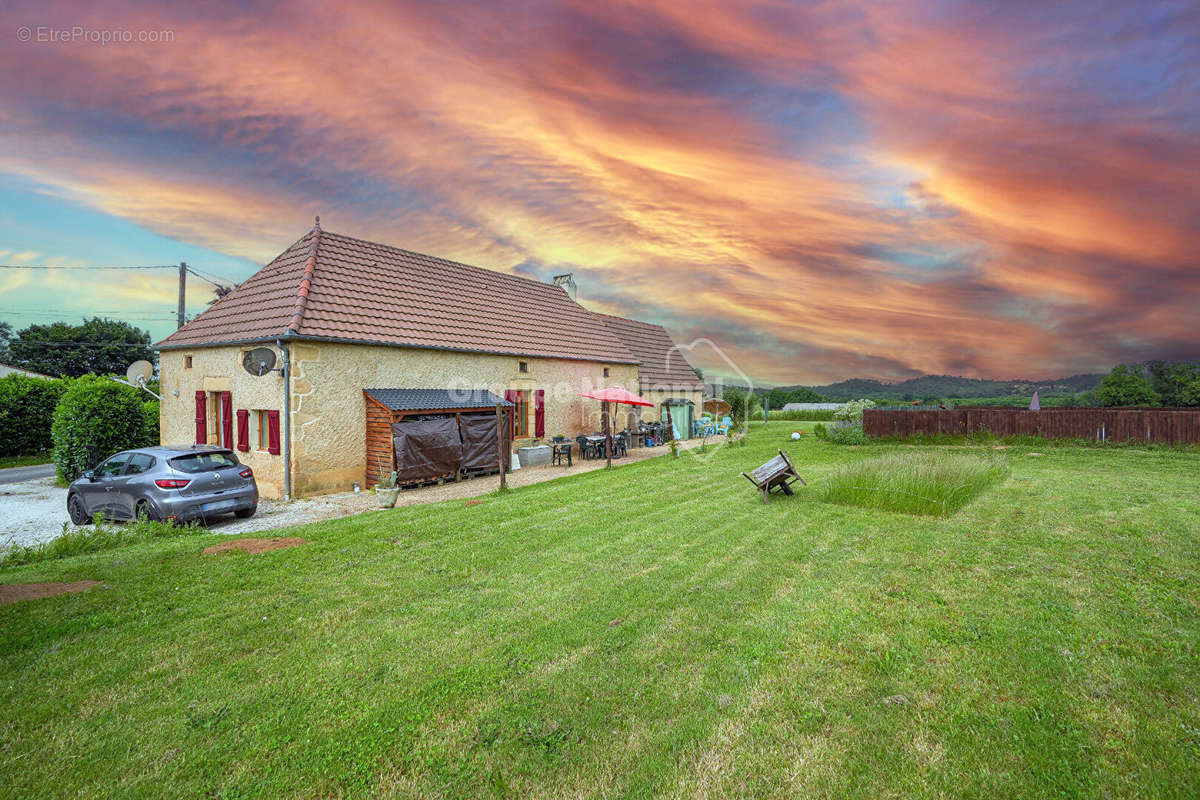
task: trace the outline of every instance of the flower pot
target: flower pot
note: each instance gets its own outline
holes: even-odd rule
[[[376,487],[376,494],[377,500],[379,508],[392,508],[397,501],[400,490],[399,488],[390,488]]]
[[[527,467],[540,466],[549,464],[551,460],[551,448],[547,445],[520,447],[517,450],[517,455],[522,466]]]

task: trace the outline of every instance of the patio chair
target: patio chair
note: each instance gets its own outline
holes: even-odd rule
[[[591,459],[591,444],[585,436],[581,435],[576,437],[576,443],[578,447],[579,456],[585,460]]]
[[[722,418],[721,422],[714,427],[714,432],[717,434],[727,434],[732,424],[732,420],[730,416],[726,416]]]
[[[790,496],[794,493],[790,484],[798,481],[803,485],[807,485],[803,478],[797,473],[785,451],[779,450],[778,455],[756,469],[750,475],[744,472],[740,473],[753,483],[760,492],[764,503],[769,504],[769,494],[776,490]]]

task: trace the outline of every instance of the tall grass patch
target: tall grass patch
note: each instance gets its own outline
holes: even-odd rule
[[[193,522],[185,525],[154,521],[143,518],[125,523],[108,523],[97,517],[91,526],[82,526],[73,529],[64,522],[61,534],[53,539],[30,545],[16,545],[6,546],[0,541],[0,569],[118,548],[130,544],[157,539],[204,533],[209,531]]]
[[[841,468],[830,477],[820,498],[830,503],[920,515],[948,516],[969,502],[991,485],[1007,477],[1009,469],[1006,463],[994,457],[936,452],[898,453],[859,461]]]

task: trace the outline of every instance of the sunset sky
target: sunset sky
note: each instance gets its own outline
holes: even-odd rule
[[[852,376],[899,378],[930,372],[1006,378],[1067,375],[1150,358],[1200,357],[1200,4],[1193,2],[678,2],[384,2],[347,5],[246,1],[202,4],[5,2],[0,17],[0,264],[62,266],[188,264],[213,275],[241,281],[307,231],[317,213],[328,230],[540,279],[573,270],[587,307],[665,324],[679,342],[710,338],[747,374],[771,383],[820,383]],[[17,326],[102,312],[147,327],[159,339],[174,329],[175,276],[168,271],[0,270],[0,319]],[[209,288],[193,280],[188,312],[202,311]],[[694,357],[701,368],[722,369],[714,353]],[[113,30],[132,41],[88,41]]]

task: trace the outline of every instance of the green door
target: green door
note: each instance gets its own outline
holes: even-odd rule
[[[680,440],[692,438],[692,405],[672,405],[670,407],[670,416],[674,438]],[[664,403],[661,408],[661,419],[666,421],[668,404]]]

